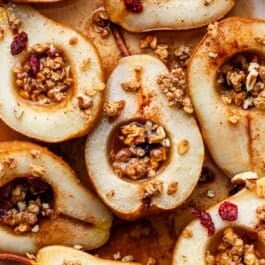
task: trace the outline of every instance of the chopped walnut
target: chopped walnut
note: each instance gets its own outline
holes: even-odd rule
[[[218,264],[223,265],[238,265],[245,264],[249,265],[260,264],[265,264],[265,259],[261,258],[261,256],[254,244],[247,244],[232,228],[228,228],[224,230],[222,240],[218,246],[217,251],[214,255],[209,251],[206,252],[205,260],[207,265],[214,265]]]
[[[31,164],[30,167],[31,172],[34,177],[42,177],[45,173],[45,169],[41,166]]]
[[[156,265],[157,263],[156,259],[155,259],[152,257],[148,257],[146,264],[147,265]]]
[[[258,179],[256,183],[256,193],[259,198],[265,198],[265,178],[260,178],[262,179]]]
[[[168,186],[167,193],[168,195],[172,195],[176,193],[178,189],[178,182],[174,181],[172,181]]]
[[[178,144],[177,146],[178,152],[181,156],[182,155],[186,154],[189,150],[190,149],[190,145],[188,140],[184,139],[185,140],[181,140]]]
[[[214,41],[218,36],[219,32],[218,34],[218,22],[214,22],[214,23],[209,24],[207,28],[208,33],[211,37]]]
[[[233,125],[239,124],[237,123],[240,121],[241,117],[239,113],[230,111],[228,114],[228,119],[229,123],[231,123]]]
[[[168,156],[170,145],[170,141],[167,137],[167,135],[163,127],[153,123],[150,120],[145,123],[135,122],[130,122],[129,124],[121,126],[118,135],[118,139],[119,143],[115,142],[115,144],[112,148],[110,154],[113,169],[118,176],[128,178],[132,180],[139,180],[147,177],[150,178],[156,176],[164,161],[166,161]]]
[[[116,260],[121,260],[122,257],[120,252],[117,252],[113,254],[113,259]]]
[[[50,45],[44,44],[36,44],[31,49],[25,63],[16,65],[13,70],[15,77],[15,82],[18,93],[22,98],[43,104],[59,103],[65,99],[69,90],[73,84],[73,80],[71,76],[71,71],[70,66],[67,62],[61,51]]]
[[[258,56],[251,54],[238,54],[230,59],[230,61],[222,66],[218,75],[217,83],[220,88],[222,101],[226,104],[233,104],[246,110],[254,107],[260,110],[265,110],[265,104],[264,100],[265,94],[265,61],[261,60]]]
[[[180,65],[180,66],[185,67],[187,64],[189,58],[190,58],[192,51],[192,47],[187,45],[182,45],[176,49],[174,53],[175,57],[176,57],[177,61]]]
[[[78,106],[80,109],[81,110],[86,110],[92,107],[93,105],[93,100],[90,96],[84,95],[79,95],[77,96],[78,102]]]
[[[182,235],[186,238],[192,238],[193,236],[193,232],[189,229],[187,228],[183,230]]]
[[[13,156],[8,156],[10,157],[7,157],[3,159],[2,160],[2,164],[3,162],[4,166],[8,167],[9,169],[13,169],[17,167],[17,162]]]
[[[77,44],[78,42],[78,38],[77,37],[73,37],[69,40],[69,44],[73,46]]]
[[[154,181],[156,182],[151,182],[146,185],[144,189],[143,199],[148,198],[155,196],[156,196],[162,193],[163,187],[163,182],[159,181]]]
[[[110,118],[115,118],[119,117],[121,113],[125,106],[126,102],[124,100],[118,101],[112,101],[110,100],[105,102],[103,109],[107,116],[112,117]]]
[[[166,62],[168,60],[169,54],[169,46],[166,44],[159,44],[156,46],[156,50],[155,48],[154,52],[158,57],[161,61]]]
[[[105,38],[109,36],[110,32],[110,23],[109,18],[107,14],[104,10],[100,10],[96,12],[93,15],[92,19],[94,26],[95,31],[101,35],[101,37]]]
[[[40,150],[32,149],[30,152],[30,153],[32,157],[37,159],[40,158],[41,153]]]
[[[141,88],[141,81],[143,69],[141,66],[139,66],[134,68],[135,78],[132,80],[128,82],[125,82],[121,84],[122,88],[126,91],[130,91],[134,92]]]
[[[140,48],[142,49],[150,47],[151,48],[154,50],[158,47],[157,46],[158,41],[156,36],[152,35],[148,35],[147,37],[146,35],[146,38],[140,41]]]

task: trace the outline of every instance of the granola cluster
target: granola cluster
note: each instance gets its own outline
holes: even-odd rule
[[[51,45],[47,44],[36,44],[31,49],[27,58],[24,63],[17,64],[13,70],[15,77],[15,82],[18,93],[23,99],[30,100],[36,103],[43,104],[49,104],[58,103],[64,100],[73,84],[73,81],[70,66],[66,59],[62,50],[58,49]]]
[[[206,265],[238,265],[244,264],[249,265],[255,264],[256,265],[265,265],[265,259],[261,258],[260,254],[256,248],[253,242],[249,243],[244,241],[232,228],[226,228],[223,234],[222,240],[217,249],[217,253],[214,255],[209,251],[206,252]]]
[[[41,218],[51,218],[56,214],[50,203],[52,199],[52,191],[49,185],[41,180],[40,178],[28,177],[30,178],[23,178],[17,179],[7,184],[0,189],[0,221],[1,223],[10,227],[17,233],[38,232],[40,228],[39,226],[39,222]]]
[[[150,121],[146,121],[145,123],[141,122],[132,122],[119,128],[117,140],[111,147],[110,155],[112,166],[116,174],[120,177],[132,180],[139,180],[141,179],[155,177],[158,171],[169,156],[170,141],[164,128]]]
[[[230,61],[223,65],[219,71],[217,79],[217,83],[221,92],[221,97],[223,102],[230,105],[232,104],[242,108],[246,110],[248,109],[255,108],[259,110],[265,110],[265,61],[258,56],[254,54],[238,54],[230,59]]]

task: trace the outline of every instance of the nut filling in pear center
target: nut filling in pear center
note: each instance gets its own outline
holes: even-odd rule
[[[171,142],[164,127],[151,121],[143,121],[138,120],[134,121],[131,121],[116,128],[110,144],[110,161],[114,171],[120,178],[123,178],[136,181],[155,177],[166,162],[169,156]]]
[[[37,44],[32,46],[27,56],[23,62],[16,64],[13,69],[15,81],[15,85],[17,92],[23,99],[31,101],[35,103],[47,105],[48,104],[54,104],[62,102],[67,96],[73,84],[73,80],[70,65],[63,51],[55,46],[47,44]]]
[[[232,57],[221,66],[217,74],[217,86],[221,94],[222,101],[226,104],[231,105],[235,105],[245,110],[253,108],[260,110],[265,110],[265,60],[258,54],[250,52],[236,54]]]
[[[8,226],[13,229],[15,233],[38,232],[39,230],[40,220],[44,218],[51,218],[55,216],[55,212],[52,207],[53,197],[53,192],[51,186],[38,177],[24,177],[22,178],[18,178],[6,184],[0,188],[0,223],[4,225]]]
[[[247,264],[258,264],[263,265],[265,264],[264,253],[264,245],[260,241],[256,232],[252,231],[248,231],[242,228],[238,227],[228,227],[223,231],[216,235],[217,237],[215,242],[211,242],[210,247],[211,249],[206,251],[205,262],[206,260],[206,265],[210,265],[221,264],[225,265],[232,264],[236,265]]]

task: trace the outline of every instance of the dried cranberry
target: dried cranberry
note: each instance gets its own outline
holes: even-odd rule
[[[215,177],[215,175],[208,169],[210,168],[204,167],[203,167],[200,178],[198,184],[201,185],[206,184],[213,181]]]
[[[234,204],[226,201],[222,203],[219,208],[219,214],[223,220],[232,221],[233,221],[237,220],[238,216],[238,209],[237,205]]]
[[[210,236],[214,235],[215,231],[215,226],[212,220],[212,218],[210,214],[205,211],[200,211],[196,209],[192,209],[192,214],[200,219],[200,221],[201,225],[207,228],[208,232],[208,236]]]
[[[23,32],[22,32],[18,34],[14,37],[14,38],[12,42],[10,47],[11,51],[11,53],[13,56],[18,54],[22,52],[26,47],[28,40],[28,38],[27,33]]]
[[[40,61],[37,55],[35,54],[30,54],[29,59],[28,57],[28,62],[31,69],[31,72],[35,75],[39,72],[40,68]]]
[[[125,5],[127,10],[130,11],[134,13],[141,13],[143,10],[143,5],[141,1],[142,0],[124,0]]]

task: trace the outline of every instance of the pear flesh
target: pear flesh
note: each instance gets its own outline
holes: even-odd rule
[[[43,16],[35,10],[28,6],[16,4],[16,5],[0,7],[0,27],[4,32],[3,37],[0,41],[0,51],[1,55],[0,68],[1,75],[0,84],[0,117],[8,126],[26,136],[47,142],[58,142],[86,134],[93,125],[99,114],[102,104],[102,95],[104,87],[102,70],[100,60],[96,50],[92,44],[84,37],[75,31],[65,26],[51,20]],[[62,49],[69,62],[74,81],[73,87],[70,87],[70,95],[60,103],[45,105],[40,105],[25,99],[18,95],[14,80],[13,68],[23,61],[29,50],[36,44],[48,44]],[[17,55],[13,56],[10,51],[10,46],[15,36],[10,28],[8,21],[9,14],[14,14],[21,21],[20,32],[24,31],[28,36],[28,41],[26,49]],[[88,100],[92,100],[93,104],[86,112],[78,106],[80,98]],[[71,38],[77,42],[71,46]],[[89,90],[91,94],[91,97],[86,94]],[[86,62],[87,65],[83,67]]]
[[[205,141],[214,160],[221,169],[230,176],[247,171],[255,171],[263,175],[264,170],[265,152],[265,132],[264,122],[265,112],[257,109],[245,110],[240,107],[224,104],[216,85],[216,77],[219,67],[228,59],[235,54],[242,52],[255,51],[259,54],[265,54],[265,46],[261,44],[258,40],[261,36],[265,36],[265,21],[259,20],[235,17],[226,19],[218,23],[214,38],[212,32],[208,32],[207,34],[195,50],[190,60],[188,71],[188,79],[189,91],[202,131]],[[229,120],[230,115],[235,115],[240,118],[236,124],[232,124]]]
[[[0,142],[0,149],[1,174],[0,183],[0,187],[19,177],[36,176],[40,177],[51,186],[54,194],[53,205],[56,215],[54,218],[41,219],[39,224],[40,228],[38,232],[29,232],[22,234],[13,232],[13,230],[3,225],[0,226],[0,235],[1,239],[0,246],[0,250],[16,253],[36,252],[41,246],[52,244],[81,245],[86,249],[91,249],[99,247],[107,241],[112,221],[112,216],[100,201],[86,189],[82,185],[72,170],[63,160],[51,153],[46,149],[30,143],[24,142]],[[2,161],[6,161],[10,157],[14,158],[15,166],[11,168],[4,165]]]
[[[82,265],[135,265],[140,265],[139,263],[129,262],[125,262],[109,260],[93,256],[89,254],[72,248],[60,246],[48,246],[50,247],[45,247],[40,250],[37,255],[36,259],[37,260],[32,263],[35,265],[65,265],[69,264]]]
[[[120,25],[125,29],[132,32],[141,32],[153,30],[180,30],[196,28],[206,25],[223,17],[232,9],[236,1],[232,0],[225,1],[221,0],[214,0],[208,5],[201,0],[184,0],[186,1],[179,0],[153,1],[141,0],[143,7],[142,12],[136,13],[127,10],[123,0],[104,0],[104,6],[111,20],[112,21]]]
[[[198,128],[194,118],[184,113],[184,111],[169,107],[167,99],[160,90],[157,83],[158,75],[168,73],[167,67],[159,60],[154,57],[147,55],[136,55],[128,57],[122,58],[110,77],[107,83],[107,87],[106,100],[116,101],[125,100],[125,106],[118,118],[113,121],[109,121],[108,117],[102,116],[100,121],[92,132],[88,137],[85,151],[87,170],[97,192],[103,201],[120,217],[126,219],[135,219],[147,214],[159,211],[172,209],[182,204],[191,193],[199,178],[204,157],[204,149],[202,139]],[[164,127],[170,136],[171,144],[171,153],[164,169],[153,178],[140,182],[130,181],[120,178],[115,174],[109,161],[109,151],[108,146],[113,130],[118,126],[135,118],[137,119],[154,121]],[[141,88],[137,91],[133,92],[125,91],[120,85],[134,79],[134,69],[142,67]],[[143,196],[145,191],[148,186],[158,182],[162,184],[162,190],[160,194],[151,198],[150,207],[146,207],[143,201]],[[189,142],[190,150],[184,155],[180,155],[177,148],[178,143],[185,139]],[[168,195],[167,191],[169,186],[173,182],[177,182],[178,188],[175,194]],[[147,105],[141,100],[145,98],[151,99]],[[111,192],[113,193],[111,198],[107,195]]]

